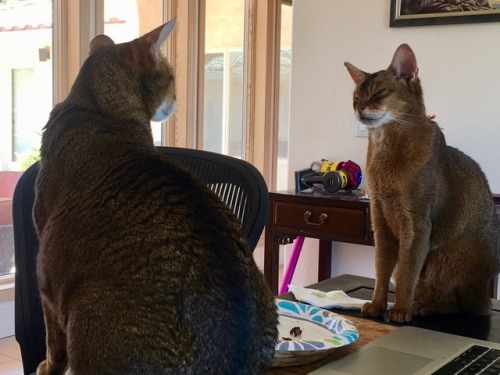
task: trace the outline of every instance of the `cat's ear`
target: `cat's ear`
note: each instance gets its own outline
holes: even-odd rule
[[[418,70],[416,58],[414,53],[410,47],[406,44],[401,44],[397,49],[394,55],[389,69],[392,70],[395,75],[402,78],[405,78],[412,81],[416,80],[418,75]]]
[[[343,63],[346,67],[351,77],[356,85],[357,85],[362,82],[365,78],[367,74],[354,66],[348,62]]]
[[[90,49],[89,54],[93,54],[94,52],[102,47],[113,45],[115,44],[113,40],[109,37],[105,35],[101,34],[93,38],[90,44]]]
[[[174,18],[170,20],[170,21],[146,34],[142,38],[149,43],[152,49],[152,53],[155,55],[159,55],[161,52],[161,47],[173,29],[176,23],[176,19]]]

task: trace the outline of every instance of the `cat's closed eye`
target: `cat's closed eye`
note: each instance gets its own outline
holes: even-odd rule
[[[379,101],[384,98],[389,94],[389,90],[385,89],[381,89],[375,92],[376,93],[371,94],[370,99],[372,101]]]

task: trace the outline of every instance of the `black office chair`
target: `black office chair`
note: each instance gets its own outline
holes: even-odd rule
[[[15,277],[15,334],[21,350],[24,373],[29,374],[36,372],[37,365],[46,357],[45,330],[42,310],[37,286],[36,271],[36,261],[39,245],[32,218],[32,212],[35,196],[35,182],[40,166],[35,162],[21,177],[16,187],[13,198],[13,218],[16,272]],[[266,184],[260,172],[251,164],[242,160],[208,151],[169,147],[156,147],[160,152],[176,160],[204,182],[220,197],[241,221],[243,230],[248,236],[251,249],[256,247],[265,224],[268,205],[268,192]]]

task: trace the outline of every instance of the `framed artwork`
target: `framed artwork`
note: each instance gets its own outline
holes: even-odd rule
[[[391,0],[391,4],[390,27],[401,27],[431,25],[452,24],[486,22],[500,22],[500,0]]]

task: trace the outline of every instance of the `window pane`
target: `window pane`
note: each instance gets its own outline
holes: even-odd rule
[[[163,0],[104,0],[104,33],[113,39],[115,43],[127,42],[144,34],[163,24]],[[162,133],[163,123],[159,122],[151,122],[153,134],[153,138],[156,145],[162,145]]]
[[[290,81],[291,73],[292,51],[291,45],[292,41],[292,5],[281,4],[281,25],[280,66],[279,89],[279,117],[278,140],[277,180],[277,190],[284,190],[288,189],[288,150],[290,99]]]
[[[243,142],[243,92],[244,32],[245,0],[206,0],[205,35],[205,72],[204,97],[203,149],[230,155],[238,158],[242,158]]]
[[[5,52],[0,55],[0,277],[14,272],[14,251],[12,221],[12,197],[15,185],[22,172],[38,158],[41,133],[53,106],[52,99],[52,0],[27,1],[7,0],[0,3],[0,50]]]
[[[223,148],[223,144],[221,135],[223,134],[223,99],[224,91],[223,87],[224,57],[224,53],[205,53],[205,85],[204,90],[205,94],[204,99],[204,141],[203,148],[210,151],[221,152]]]

